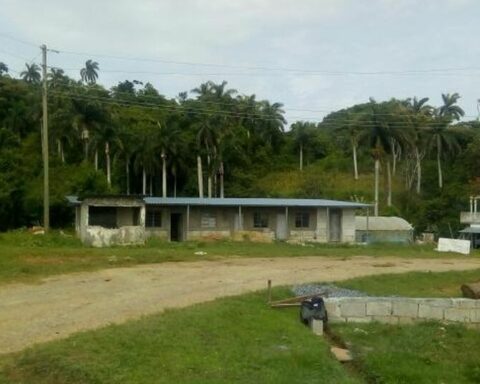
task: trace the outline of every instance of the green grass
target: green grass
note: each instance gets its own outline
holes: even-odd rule
[[[480,281],[480,269],[467,271],[453,271],[437,273],[427,272],[412,272],[400,274],[388,274],[364,277],[347,280],[336,283],[338,285],[347,288],[359,290],[366,293],[378,296],[387,295],[393,295],[409,297],[460,297],[461,293],[460,286],[465,283]]]
[[[332,327],[333,333],[350,347],[355,357],[355,364],[367,383],[397,384],[404,383],[457,383],[480,383],[480,332],[466,329],[463,325],[446,325],[434,322],[401,326],[392,326],[375,323],[369,324],[337,324]],[[431,273],[414,272],[402,274],[373,276],[353,279],[336,283],[341,286],[360,290],[373,295],[395,295],[413,297],[452,297],[461,296],[460,288],[461,284],[480,280],[480,270]]]
[[[294,245],[280,242],[269,244],[249,242],[230,242],[232,241],[174,243],[151,240],[144,246],[128,247],[117,247],[98,249],[84,246],[70,233],[63,234],[59,230],[47,235],[33,235],[25,231],[19,230],[0,234],[0,283],[15,281],[31,281],[45,276],[70,272],[95,270],[103,268],[131,266],[139,264],[173,261],[187,261],[239,257],[280,257],[317,256],[347,258],[352,256],[442,258],[460,258],[465,257],[457,254],[435,252],[432,246],[376,245],[365,246],[357,245],[342,245],[320,244]],[[206,255],[194,255],[198,251],[204,251]]]
[[[480,332],[466,329],[460,325],[443,325],[439,323],[422,323],[406,326],[390,326],[373,323],[371,324],[351,324],[335,325],[334,332],[338,335],[350,346],[356,361],[355,365],[361,372],[367,383],[396,384],[423,384],[438,383],[453,384],[480,383]]]
[[[174,310],[117,326],[110,326],[100,330],[77,334],[67,339],[40,345],[19,354],[7,356],[0,360],[0,382],[6,384],[21,383],[50,384],[86,384],[107,383],[111,384],[174,383],[276,383],[332,383],[344,384],[361,382],[348,374],[330,355],[327,343],[323,338],[315,337],[310,330],[299,322],[297,310],[271,310],[265,303],[265,292],[260,292],[216,301],[178,310]],[[278,289],[276,295],[287,295],[286,290]]]

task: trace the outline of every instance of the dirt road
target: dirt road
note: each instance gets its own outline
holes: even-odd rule
[[[161,311],[166,308],[181,307],[221,297],[265,288],[267,279],[272,279],[274,285],[289,284],[318,281],[331,281],[373,274],[413,271],[441,271],[480,268],[480,259],[435,260],[429,259],[406,259],[357,257],[346,260],[316,257],[297,257],[293,258],[259,259],[227,259],[219,261],[177,262],[106,270],[57,276],[45,279],[38,285],[13,284],[0,287],[0,354],[17,351],[37,343],[65,337],[77,331],[91,329]]]

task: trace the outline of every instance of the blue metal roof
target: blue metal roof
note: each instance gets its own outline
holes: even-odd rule
[[[210,206],[233,207],[243,206],[246,207],[309,207],[313,208],[320,207],[345,208],[366,208],[372,206],[369,204],[334,200],[318,199],[301,199],[279,198],[218,198],[172,197],[165,198],[157,197],[147,197],[131,196],[129,197],[143,199],[146,205],[179,206]],[[72,205],[80,205],[82,200],[75,196],[66,196],[67,201]],[[105,199],[109,198],[114,199],[117,197],[127,197],[125,196],[111,196],[104,196]]]
[[[143,197],[146,205],[182,206],[190,205],[191,206],[219,206],[230,207],[234,206],[257,207],[327,207],[350,208],[364,208],[369,207],[372,205],[360,203],[333,200],[317,199],[299,199],[277,198],[200,198],[182,197],[172,198],[150,197]]]

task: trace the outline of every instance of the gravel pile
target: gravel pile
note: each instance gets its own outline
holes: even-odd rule
[[[345,288],[338,287],[332,284],[305,284],[303,285],[297,285],[292,288],[292,292],[293,292],[295,296],[318,295],[324,297],[364,297],[369,295],[357,290],[353,290]]]

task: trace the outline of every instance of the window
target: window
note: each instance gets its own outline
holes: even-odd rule
[[[161,210],[154,208],[147,208],[146,211],[146,221],[145,223],[146,227],[161,227],[162,225],[162,214]]]
[[[309,226],[309,213],[307,212],[297,212],[295,216],[295,227],[298,228],[308,228]]]
[[[89,206],[89,211],[88,224],[91,226],[101,226],[105,228],[117,228],[117,211],[116,207],[105,207]]]
[[[268,226],[268,215],[264,213],[256,212],[255,212],[253,216],[253,227],[256,228],[267,228]]]
[[[208,212],[203,212],[201,215],[201,227],[204,228],[215,228],[216,226],[216,216],[214,213]]]

